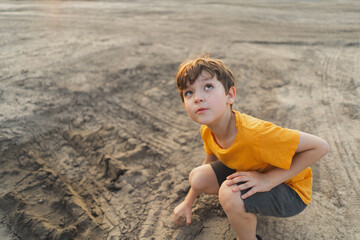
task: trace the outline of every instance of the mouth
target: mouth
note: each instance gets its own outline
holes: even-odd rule
[[[196,111],[197,114],[203,113],[209,109],[205,108],[198,108]]]

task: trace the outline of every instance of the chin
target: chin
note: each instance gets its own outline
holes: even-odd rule
[[[207,120],[203,119],[195,119],[194,121],[202,125],[206,125],[211,124],[212,121]]]

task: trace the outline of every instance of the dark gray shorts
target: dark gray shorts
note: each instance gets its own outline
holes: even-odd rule
[[[297,193],[290,187],[284,183],[283,183],[271,189],[269,192],[259,192],[243,200],[245,205],[245,208],[247,212],[257,213],[265,216],[286,217],[290,217],[298,214],[304,210],[307,206],[301,199]],[[235,170],[231,169],[226,166],[220,161],[217,161],[210,164],[216,175],[219,186],[226,180],[226,177],[236,172]],[[251,189],[241,190],[241,194],[244,194]]]

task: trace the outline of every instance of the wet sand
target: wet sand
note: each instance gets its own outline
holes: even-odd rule
[[[191,169],[201,164],[204,154],[198,125],[189,120],[177,92],[174,80],[176,70],[181,61],[208,53],[223,60],[233,71],[237,80],[237,97],[234,109],[283,126],[315,134],[327,140],[332,151],[314,166],[313,200],[307,209],[298,216],[286,219],[259,217],[258,232],[265,239],[360,239],[360,136],[360,4],[356,1],[199,1],[195,2],[163,1],[1,1],[0,6],[0,137],[0,214],[9,231],[24,239],[233,239],[235,235],[229,224],[216,196],[200,196],[193,209],[193,224],[179,228],[172,223],[172,209],[185,198],[188,187],[188,175]]]

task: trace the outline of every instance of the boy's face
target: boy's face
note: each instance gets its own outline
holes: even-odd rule
[[[219,121],[226,111],[231,111],[231,104],[233,104],[235,99],[235,88],[233,87],[230,89],[228,94],[226,94],[224,87],[221,82],[217,80],[216,76],[212,77],[208,72],[203,71],[191,86],[188,82],[186,89],[185,88],[183,92],[184,100],[184,105],[187,112],[190,118],[194,121],[200,124],[208,125],[216,124],[218,119]]]

